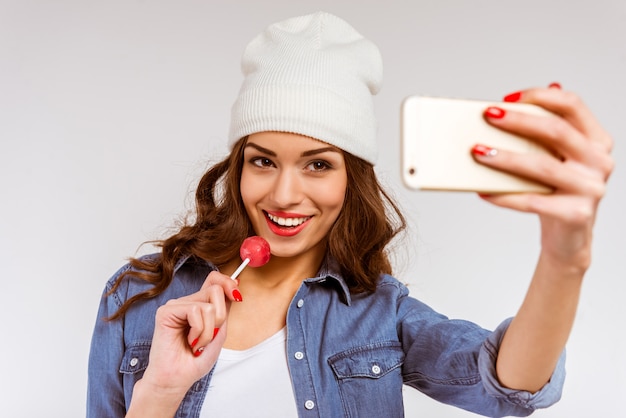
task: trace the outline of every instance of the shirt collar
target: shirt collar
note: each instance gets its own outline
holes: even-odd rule
[[[331,256],[327,255],[324,260],[318,272],[318,275],[314,278],[309,278],[303,282],[309,285],[312,284],[322,284],[330,281],[336,286],[330,286],[340,294],[340,298],[342,302],[349,306],[351,305],[351,294],[348,286],[340,271],[340,267],[337,261]]]
[[[191,256],[189,255],[185,255],[179,259],[176,264],[175,264],[173,273],[175,274],[182,266],[183,265],[189,260]]]
[[[173,273],[176,274],[184,265],[194,263],[200,266],[209,268],[211,270],[218,270],[218,268],[212,263],[199,257],[187,254],[181,257],[176,263],[174,267]]]

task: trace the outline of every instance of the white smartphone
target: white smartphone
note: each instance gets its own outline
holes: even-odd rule
[[[411,189],[480,192],[484,193],[529,192],[551,193],[552,189],[544,185],[481,165],[473,159],[470,150],[477,143],[522,153],[550,153],[545,148],[533,142],[490,126],[483,118],[483,111],[489,106],[496,106],[506,109],[541,115],[551,114],[542,108],[531,104],[498,102],[421,96],[410,96],[403,101],[401,113],[402,161],[402,177],[406,186]]]

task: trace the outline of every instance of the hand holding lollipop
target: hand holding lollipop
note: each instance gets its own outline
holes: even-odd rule
[[[155,329],[150,352],[150,361],[140,384],[136,385],[132,403],[127,416],[145,416],[145,412],[156,405],[154,402],[147,402],[145,393],[155,394],[155,388],[160,389],[164,387],[161,382],[167,381],[169,385],[167,396],[173,393],[182,399],[182,395],[171,389],[186,388],[210,371],[217,359],[225,340],[225,334],[219,332],[225,321],[227,310],[224,297],[211,298],[211,288],[218,285],[225,289],[224,283],[212,282],[208,276],[205,284],[199,292],[173,300],[160,307],[157,313]],[[253,267],[260,267],[270,260],[270,247],[266,240],[258,236],[253,236],[244,240],[240,248],[240,255],[243,261],[231,277],[234,280],[248,264]],[[211,304],[215,307],[211,310],[196,309],[200,316],[194,315],[191,309],[195,306],[204,306]],[[236,288],[232,293],[235,301],[242,301],[239,292]],[[181,352],[189,352],[190,348],[193,356],[180,355]],[[207,324],[216,324],[206,330],[203,325]],[[158,413],[163,412],[163,405],[158,405]],[[171,368],[175,369],[179,373],[170,373]],[[202,359],[196,359],[204,353]]]
[[[270,247],[268,242],[260,236],[251,236],[244,240],[240,248],[240,256],[243,261],[241,264],[231,276],[234,281],[240,273],[248,264],[252,267],[259,267],[264,265],[270,260]]]

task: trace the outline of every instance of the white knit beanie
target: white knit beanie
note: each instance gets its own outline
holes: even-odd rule
[[[312,14],[293,18],[271,25],[248,44],[243,55],[241,66],[245,78],[237,99],[232,108],[229,141],[230,146],[246,135],[264,131],[276,131],[296,133],[321,140],[374,164],[377,156],[376,133],[377,129],[372,98],[379,90],[382,82],[382,58],[376,45],[366,39],[345,21],[329,13],[319,12]]]

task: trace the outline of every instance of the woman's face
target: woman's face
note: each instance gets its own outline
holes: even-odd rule
[[[340,149],[309,137],[297,134],[278,132],[261,132],[249,136],[245,147],[240,189],[244,205],[256,233],[267,240],[274,256],[283,257],[299,256],[311,251],[319,256],[325,251],[325,239],[342,209],[347,185],[347,175],[343,153]]]

